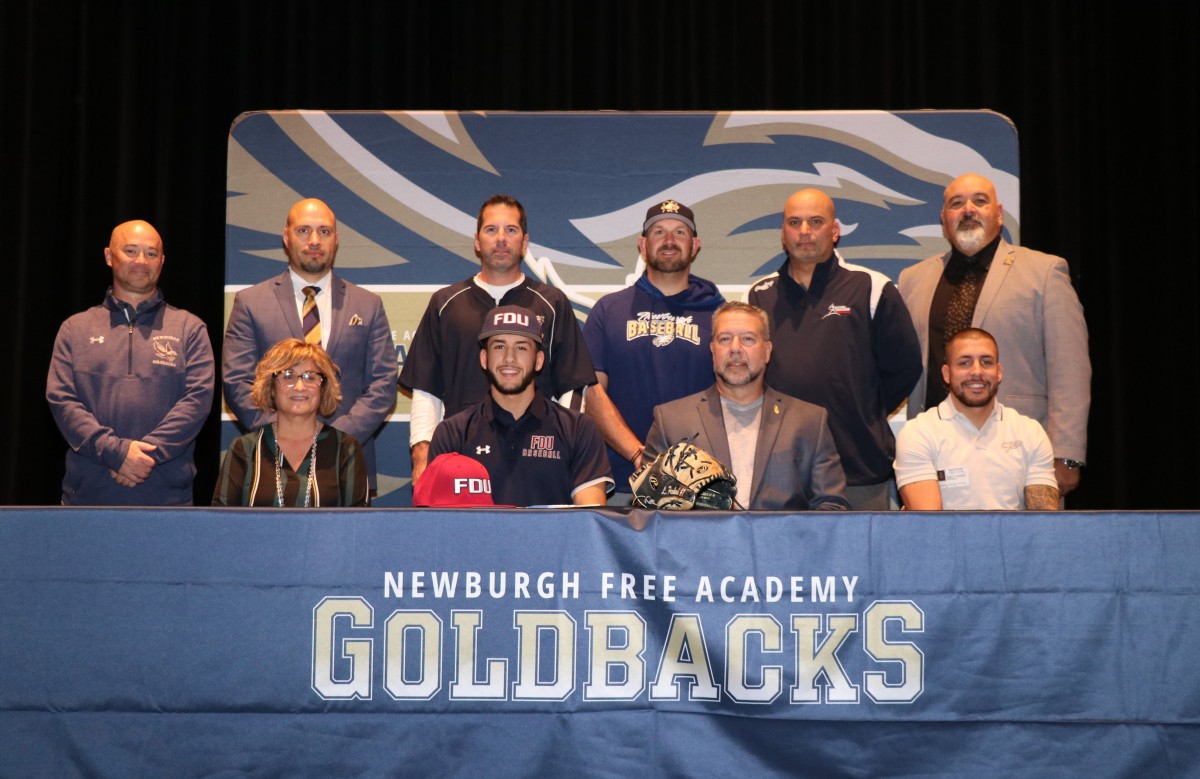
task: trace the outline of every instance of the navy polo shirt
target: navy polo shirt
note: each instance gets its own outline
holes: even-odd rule
[[[487,468],[491,481],[493,501],[502,505],[523,506],[572,503],[572,493],[585,486],[604,481],[608,491],[613,483],[603,440],[594,422],[588,417],[549,401],[538,392],[524,414],[518,420],[496,404],[490,392],[485,399],[444,420],[437,428],[430,445],[429,461],[446,452],[458,452],[479,461]]]

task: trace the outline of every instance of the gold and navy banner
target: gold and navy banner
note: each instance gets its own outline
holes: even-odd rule
[[[1006,118],[988,111],[852,112],[541,113],[276,111],[245,114],[235,122],[229,138],[226,246],[226,311],[236,291],[282,272],[286,262],[280,238],[289,206],[303,197],[323,198],[338,216],[340,237],[337,273],[382,295],[402,366],[416,326],[433,290],[473,276],[480,267],[472,249],[477,210],[486,197],[499,192],[516,196],[528,210],[530,245],[523,272],[563,290],[582,320],[598,297],[631,284],[641,272],[636,242],[648,207],[671,197],[694,209],[703,246],[693,271],[717,283],[727,298],[740,299],[753,280],[774,271],[784,261],[780,243],[783,203],[795,190],[817,186],[834,198],[842,228],[839,250],[845,259],[895,277],[908,265],[946,249],[938,219],[944,187],[959,174],[974,171],[992,178],[1005,209],[1005,235],[1017,242],[1020,222],[1019,161],[1016,130]],[[379,506],[410,506],[407,397],[399,396],[395,413],[378,437]],[[223,433],[226,445],[236,431],[228,415]]]
[[[0,514],[0,719],[6,776],[414,775],[579,776],[1188,776],[1200,766],[1200,516],[1195,514],[931,515],[841,515],[476,511],[71,510],[9,509]]]

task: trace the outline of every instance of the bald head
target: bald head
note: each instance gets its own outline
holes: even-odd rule
[[[289,210],[283,236],[283,245],[291,269],[299,276],[309,281],[318,281],[328,273],[334,263],[338,246],[338,239],[336,219],[331,209],[319,199],[306,199],[298,202]]]
[[[803,209],[810,211],[825,213],[831,221],[836,217],[834,201],[825,193],[818,189],[810,188],[798,191],[788,198],[785,204],[784,211],[786,220],[786,214],[791,210]]]
[[[970,194],[976,192],[987,192],[995,201],[996,195],[994,184],[987,178],[981,175],[973,173],[968,173],[960,176],[950,183],[945,190],[944,197],[949,199],[953,193],[960,194]]]
[[[109,247],[111,251],[129,242],[152,244],[156,246],[161,255],[162,249],[162,240],[156,229],[146,221],[140,220],[131,220],[116,226],[110,235]]]
[[[840,228],[836,221],[834,202],[827,194],[815,189],[805,189],[795,193],[785,202],[782,235],[782,247],[793,264],[812,265],[829,259],[832,255],[835,244],[840,236]]]
[[[997,197],[994,185],[990,180],[977,174],[969,173],[956,178],[945,190],[941,220],[945,237],[958,251],[967,256],[973,256],[994,241],[1000,233],[1003,225],[1003,209]]]
[[[132,220],[119,225],[111,232],[109,245],[104,251],[106,262],[113,270],[113,294],[118,299],[135,306],[152,296],[156,290],[164,259],[161,236],[153,226],[143,220]]]
[[[314,198],[308,198],[295,203],[291,208],[288,213],[286,226],[290,227],[295,223],[313,218],[318,218],[330,224],[336,229],[336,218],[331,209],[321,200]]]

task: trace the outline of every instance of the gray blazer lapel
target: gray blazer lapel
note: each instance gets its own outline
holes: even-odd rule
[[[321,323],[329,328],[329,337],[327,341],[327,352],[332,354],[336,352],[340,339],[348,322],[348,315],[346,311],[346,291],[345,282],[335,275],[331,275],[330,279],[331,293],[331,323]]]
[[[699,402],[697,409],[701,424],[703,437],[707,439],[709,452],[728,469],[730,461],[727,436],[724,426],[723,416],[719,394],[714,384],[704,395]]]
[[[781,429],[786,408],[777,394],[768,387],[764,394],[760,417],[759,433],[756,443],[754,468],[753,469],[753,492],[751,496],[751,504],[757,499],[763,488],[763,477]]]
[[[1015,248],[1001,239],[987,275],[973,314],[972,326],[981,327],[1003,284],[1012,268],[1015,257]]]
[[[302,340],[304,338],[295,296],[289,272],[285,271],[282,275],[276,279],[275,294],[281,310],[282,321],[286,323],[287,327],[291,333],[291,337]]]

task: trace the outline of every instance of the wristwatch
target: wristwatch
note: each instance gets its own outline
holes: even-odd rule
[[[1057,462],[1061,462],[1063,464],[1069,469],[1078,469],[1085,466],[1084,462],[1067,458],[1055,458]]]

